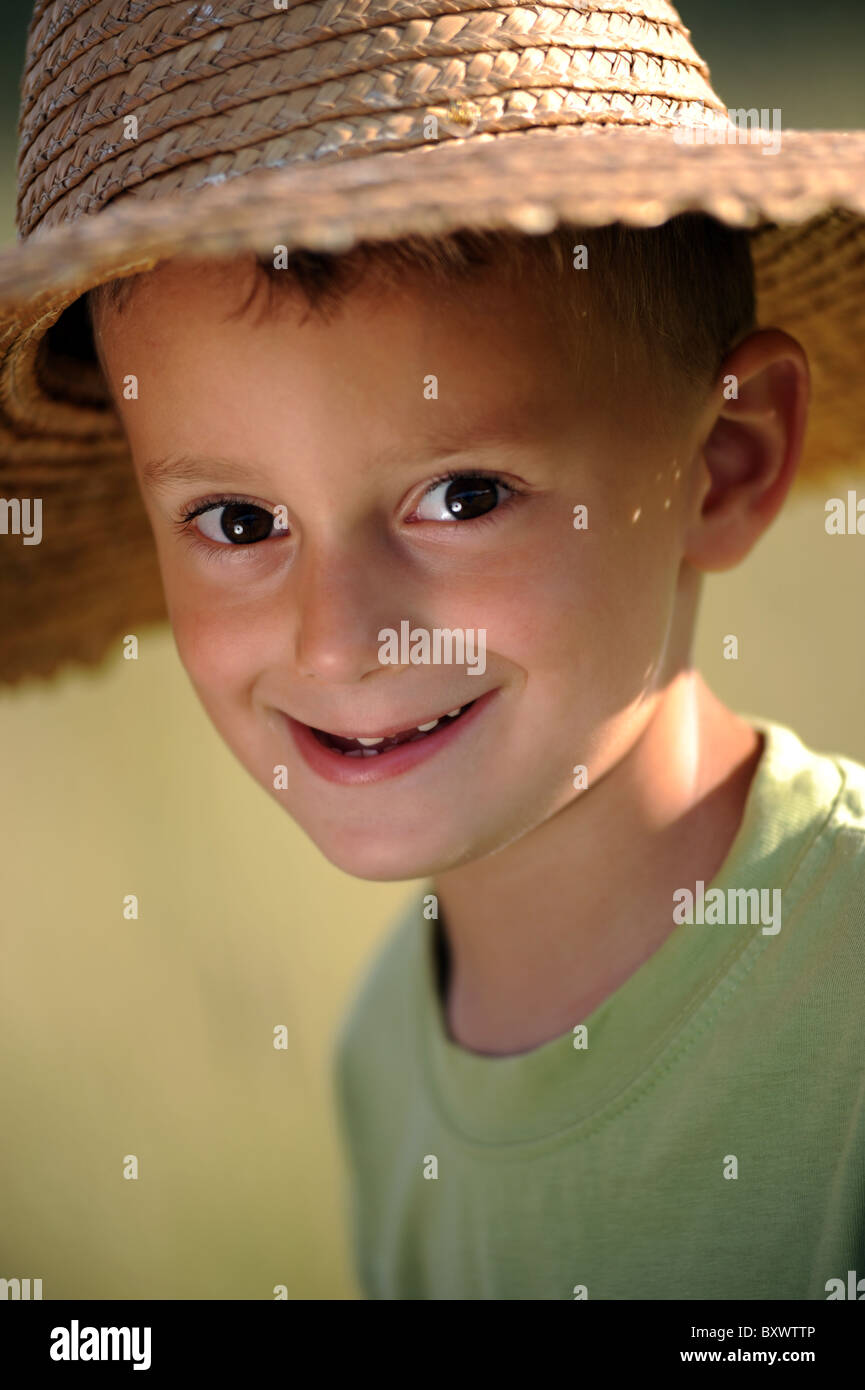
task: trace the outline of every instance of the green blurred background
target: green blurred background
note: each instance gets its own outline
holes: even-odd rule
[[[344,1178],[327,1081],[333,1032],[368,957],[415,885],[355,881],[331,866],[237,765],[196,704],[167,632],[143,634],[139,662],[111,658],[100,672],[76,673],[0,696],[6,789],[0,827],[4,847],[0,947],[0,1277],[42,1278],[44,1298],[271,1298],[280,1284],[292,1299],[355,1298],[344,1215]],[[793,502],[743,567],[708,583],[698,631],[698,662],[721,697],[740,711],[767,715],[791,726],[812,746],[865,759],[865,639],[861,615],[865,583],[865,542],[859,537],[827,537],[823,526],[825,497],[842,494],[845,483]],[[730,107],[781,107],[785,128],[856,128],[865,125],[865,12],[861,1],[695,0],[680,7],[720,94]],[[2,0],[0,33],[0,241],[14,237],[15,126],[29,2]],[[720,659],[726,633],[739,634],[739,662]],[[140,920],[123,920],[122,899],[139,895]],[[138,1182],[121,1176],[126,1154],[140,1158]],[[289,1048],[273,1050],[273,1028],[287,1026]]]

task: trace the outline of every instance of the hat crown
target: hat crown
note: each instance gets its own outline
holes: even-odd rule
[[[368,154],[557,125],[673,127],[726,120],[726,113],[674,7],[665,0],[611,0],[551,6],[501,3],[479,8],[476,0],[333,0],[300,4],[293,0],[182,0],[38,0],[30,26],[19,126],[18,227],[21,236],[91,214],[122,197],[162,198],[264,169],[358,158]]]

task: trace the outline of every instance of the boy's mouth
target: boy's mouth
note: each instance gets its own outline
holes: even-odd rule
[[[420,724],[389,735],[355,738],[331,733],[309,726],[316,739],[325,746],[346,756],[356,758],[380,757],[402,744],[421,741],[440,727],[454,722],[476,702],[471,701],[442,715]]]

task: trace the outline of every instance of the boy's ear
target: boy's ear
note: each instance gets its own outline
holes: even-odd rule
[[[712,394],[710,429],[701,452],[701,487],[686,537],[685,556],[700,570],[723,570],[735,566],[746,556],[781,508],[795,475],[804,439],[810,393],[810,372],[802,345],[782,330],[768,329],[750,335],[725,359]]]

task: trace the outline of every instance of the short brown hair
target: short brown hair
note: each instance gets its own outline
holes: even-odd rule
[[[518,274],[531,267],[556,288],[555,303],[568,305],[561,292],[563,278],[573,271],[575,248],[586,246],[591,294],[602,301],[619,332],[653,352],[659,350],[686,379],[704,385],[713,380],[726,354],[756,326],[754,277],[748,232],[730,228],[705,214],[678,215],[658,228],[634,228],[617,223],[591,230],[567,223],[540,237],[515,232],[463,230],[439,237],[411,236],[393,242],[361,242],[345,253],[294,250],[277,269],[271,256],[257,255],[254,262],[268,289],[268,299],[285,288],[301,292],[312,310],[325,315],[374,271],[379,283],[396,285],[407,272],[421,271],[438,283],[458,283],[491,265]],[[121,311],[131,298],[138,276],[106,282],[87,295],[91,324],[106,303]],[[238,312],[245,312],[261,282],[256,279],[251,294]]]

